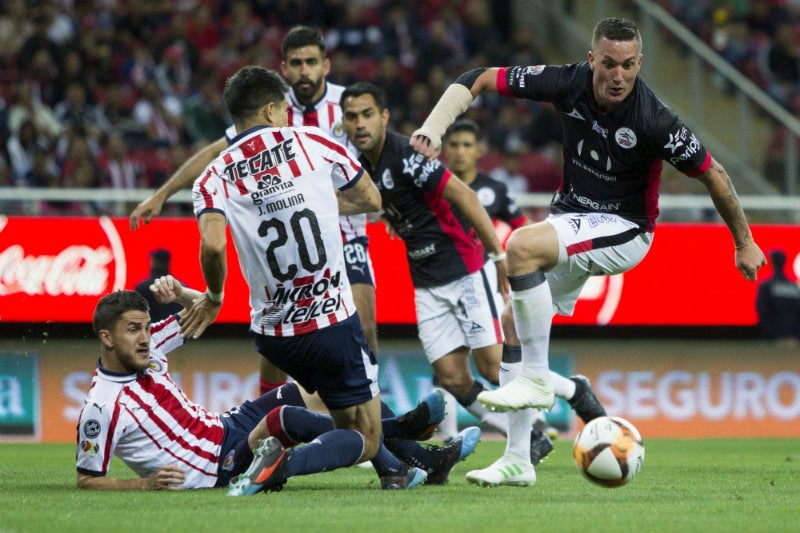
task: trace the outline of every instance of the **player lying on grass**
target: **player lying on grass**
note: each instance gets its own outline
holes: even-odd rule
[[[101,298],[94,312],[93,326],[101,344],[101,353],[77,427],[77,487],[86,489],[143,490],[225,487],[233,477],[243,473],[254,461],[254,449],[273,432],[284,442],[304,442],[333,427],[330,418],[301,408],[313,403],[313,397],[292,383],[221,414],[211,412],[191,401],[169,375],[166,355],[186,342],[180,331],[180,313],[155,324],[150,323],[147,301],[135,291],[119,291]],[[409,439],[426,439],[444,416],[444,400],[437,394],[429,394],[416,408],[402,416],[384,419],[382,428],[386,443],[399,451],[397,455],[404,460],[396,476],[386,476],[380,480],[383,489],[413,488],[410,481],[427,479],[429,483],[444,483],[455,464],[473,452],[481,433],[476,427],[465,430],[457,442],[446,447],[422,446]],[[151,288],[160,302],[176,301],[187,308],[200,293],[184,287],[170,276],[157,279]],[[112,455],[119,456],[140,478],[122,479],[107,476]],[[301,446],[293,456],[298,467],[307,468]],[[292,476],[293,462],[287,456],[285,475]],[[254,481],[247,486],[253,493],[259,489]],[[249,479],[244,475],[239,487]]]

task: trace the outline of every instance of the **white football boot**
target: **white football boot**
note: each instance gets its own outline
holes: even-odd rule
[[[481,470],[474,470],[467,473],[466,477],[469,482],[483,487],[506,486],[528,486],[533,485],[536,481],[536,477],[535,470],[529,458],[507,453],[500,458],[488,467]]]
[[[554,390],[552,384],[540,378],[531,379],[520,375],[510,382],[494,390],[481,392],[477,398],[482,405],[492,411],[503,412],[530,408],[539,409],[549,409],[553,406],[555,399]]]

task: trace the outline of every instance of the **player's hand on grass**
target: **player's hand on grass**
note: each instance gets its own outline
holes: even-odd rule
[[[182,490],[185,479],[185,470],[176,464],[172,464],[158,468],[154,474],[150,477],[145,479],[148,490]]]

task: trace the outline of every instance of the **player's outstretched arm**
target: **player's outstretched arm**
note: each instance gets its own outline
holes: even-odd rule
[[[182,189],[190,187],[195,180],[226,146],[225,138],[221,138],[194,154],[175,171],[166,182],[159,187],[153,194],[137,205],[131,213],[129,219],[130,230],[134,230],[149,222],[161,213],[164,204],[169,198]]]
[[[174,464],[161,467],[151,476],[143,478],[122,479],[104,476],[98,477],[77,473],[77,485],[78,489],[101,490],[181,490],[185,480],[185,471],[180,466]]]
[[[226,246],[227,241],[225,216],[216,212],[208,212],[200,215],[198,221],[201,237],[200,258],[203,275],[207,285],[207,291],[196,298],[181,320],[181,328],[184,338],[199,338],[205,330],[217,317],[221,308],[224,295],[223,291],[227,273]]]
[[[697,177],[708,190],[716,209],[728,227],[734,241],[735,249],[735,265],[745,278],[751,281],[756,281],[758,269],[766,263],[766,259],[761,249],[755,242],[747,222],[746,216],[732,182],[722,165],[712,158],[711,164],[707,171]]]
[[[430,160],[437,157],[441,150],[441,138],[446,130],[469,106],[477,96],[483,93],[491,94],[498,93],[496,80],[498,68],[477,68],[461,74],[445,91],[421,127],[412,134],[409,142],[414,149]]]

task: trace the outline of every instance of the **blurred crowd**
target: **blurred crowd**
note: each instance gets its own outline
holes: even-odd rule
[[[746,76],[771,96],[788,111],[800,120],[800,0],[660,0],[661,5]],[[769,143],[765,160],[765,174],[780,191],[783,187],[787,130],[783,127],[775,126]]]
[[[197,148],[221,137],[230,122],[220,96],[226,77],[248,63],[279,70],[281,39],[291,26],[302,23],[323,29],[332,66],[328,81],[345,85],[360,80],[376,82],[386,90],[394,128],[408,134],[419,126],[448,84],[462,72],[476,66],[544,63],[530,30],[513,25],[510,2],[475,0],[0,0],[0,187],[104,187],[122,189],[157,187]],[[487,153],[480,166],[508,183],[513,192],[552,191],[559,181],[560,129],[551,106],[489,96],[468,112],[483,128]],[[36,206],[38,214],[93,215],[111,211],[113,204],[51,201]],[[25,207],[5,204],[4,213]]]

